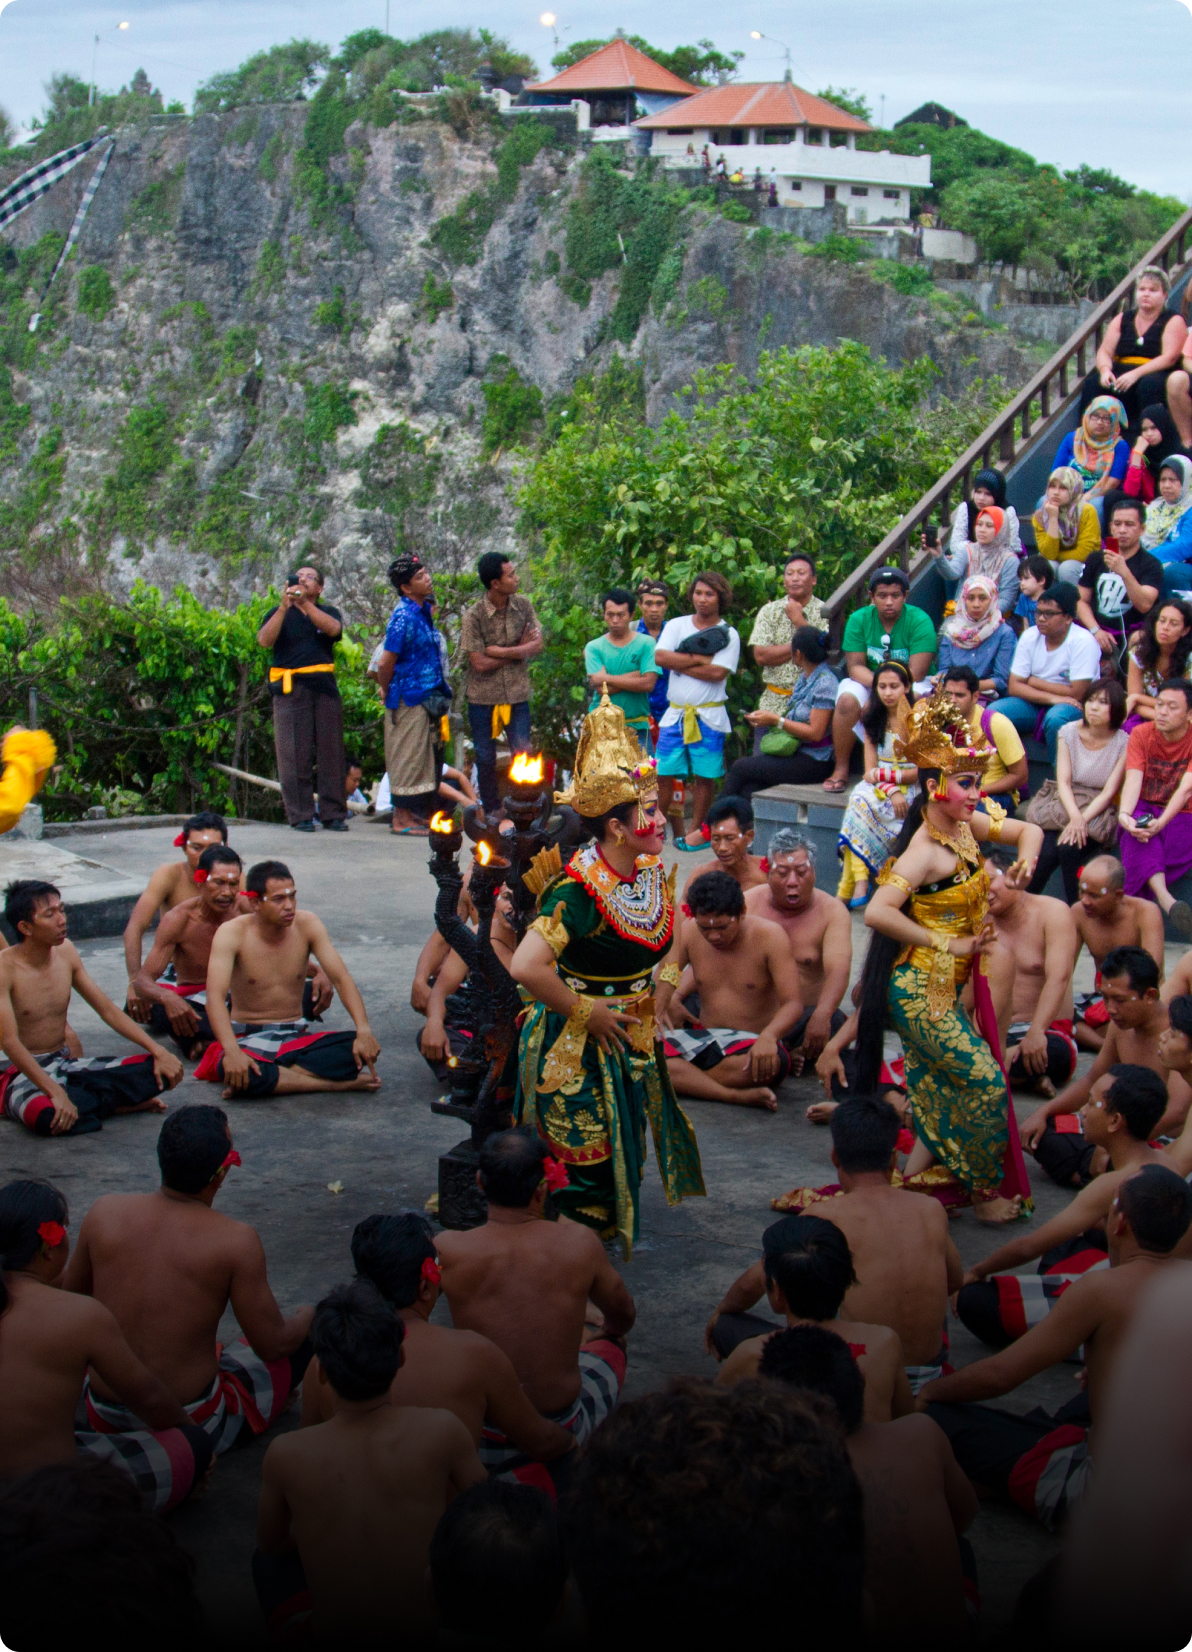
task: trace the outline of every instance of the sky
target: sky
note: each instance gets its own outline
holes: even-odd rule
[[[1003,0],[997,8],[971,0],[850,0],[796,10],[769,0],[751,0],[726,8],[720,0],[685,0],[683,27],[676,33],[674,7],[655,0],[590,0],[570,11],[565,0],[391,0],[391,32],[407,38],[441,27],[489,27],[532,56],[545,75],[555,48],[551,31],[538,22],[542,2],[554,9],[561,43],[611,35],[619,25],[664,49],[708,37],[723,51],[744,50],[738,80],[780,79],[785,65],[783,45],[750,39],[753,28],[790,47],[793,79],[812,91],[829,85],[858,88],[890,124],[928,99],[941,102],[987,133],[1061,167],[1105,166],[1137,185],[1191,202],[1192,0],[1035,0]],[[386,27],[386,0],[121,0],[0,0],[0,105],[23,127],[40,111],[43,84],[55,70],[91,79],[93,52],[100,87],[117,90],[141,65],[167,98],[190,103],[196,84],[273,44],[304,35],[336,46],[347,34],[367,26]]]

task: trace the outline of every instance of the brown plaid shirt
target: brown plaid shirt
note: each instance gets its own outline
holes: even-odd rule
[[[526,630],[539,624],[532,602],[528,598],[515,593],[503,609],[494,608],[486,595],[463,615],[460,646],[467,653],[481,652],[489,645],[511,647],[523,642]],[[481,673],[469,666],[465,697],[471,703],[479,705],[510,705],[529,700],[530,686],[527,662],[523,661],[505,661],[496,672]]]

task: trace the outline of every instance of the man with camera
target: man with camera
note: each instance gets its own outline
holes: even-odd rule
[[[270,610],[256,638],[259,644],[272,650],[269,685],[272,702],[278,773],[287,819],[292,829],[313,834],[315,813],[314,772],[317,767],[319,817],[325,830],[347,832],[342,704],[335,678],[334,645],[343,631],[340,610],[320,602],[324,583],[321,573],[309,564],[289,573],[281,604]]]

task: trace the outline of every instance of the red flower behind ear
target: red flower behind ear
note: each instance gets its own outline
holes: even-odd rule
[[[49,1221],[39,1224],[37,1232],[44,1245],[50,1249],[54,1249],[63,1243],[66,1236],[66,1231],[63,1225],[54,1221]]]
[[[916,1140],[914,1133],[908,1128],[901,1128],[898,1134],[896,1146],[898,1152],[904,1154],[912,1153]]]
[[[433,1285],[438,1286],[441,1280],[441,1269],[436,1257],[426,1257],[423,1261],[420,1272],[420,1278]]]
[[[692,908],[688,902],[684,901],[681,905],[681,910],[684,916],[688,918],[693,917]]]
[[[193,880],[196,885],[201,885],[207,882],[209,874],[205,871],[200,869],[195,871],[193,875]]]
[[[178,834],[173,841],[175,847],[184,848],[187,840],[185,831]]]
[[[243,890],[239,892],[243,897],[253,901],[259,899],[259,895],[258,892],[249,890]]]
[[[543,1176],[549,1190],[555,1193],[570,1186],[568,1173],[565,1165],[549,1154],[545,1159],[543,1165]]]
[[[763,856],[760,861],[759,869],[764,875],[768,875],[770,868],[768,857]]]

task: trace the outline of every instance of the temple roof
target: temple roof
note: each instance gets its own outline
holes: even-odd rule
[[[732,83],[699,91],[682,104],[661,113],[644,117],[633,123],[637,129],[664,129],[680,123],[685,127],[787,127],[805,125],[843,131],[866,132],[873,130],[868,123],[788,81],[747,84]]]
[[[551,80],[527,85],[525,90],[581,95],[585,92],[611,91],[631,88],[638,91],[668,93],[684,96],[697,92],[698,88],[684,81],[623,39],[617,38],[565,69]]]

